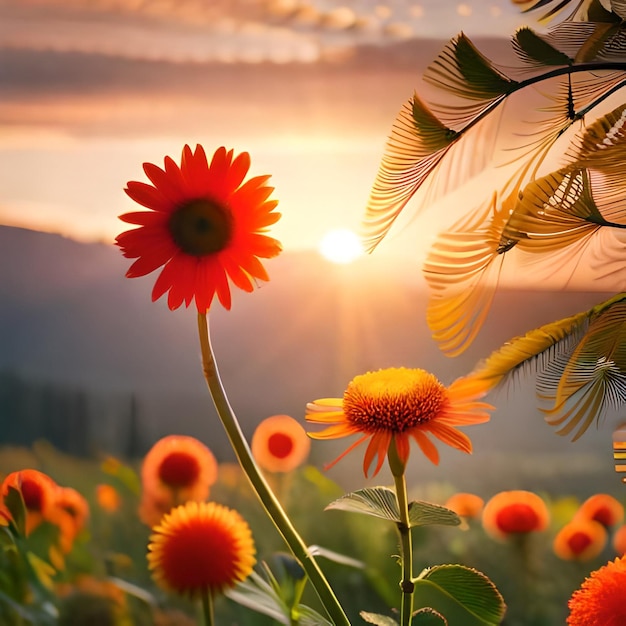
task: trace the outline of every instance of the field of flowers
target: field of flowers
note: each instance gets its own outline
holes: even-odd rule
[[[199,603],[162,588],[151,577],[146,556],[151,533],[148,505],[157,503],[155,480],[145,468],[155,457],[153,450],[145,458],[129,464],[113,458],[86,461],[62,454],[42,441],[31,449],[7,448],[0,449],[0,474],[6,478],[13,472],[32,467],[53,479],[57,493],[63,488],[76,489],[78,505],[65,507],[74,514],[75,529],[65,524],[48,509],[48,521],[42,519],[19,548],[30,555],[28,569],[16,558],[4,533],[0,587],[1,624],[124,625],[181,625],[203,623]],[[572,495],[519,492],[457,494],[448,481],[415,486],[410,497],[448,506],[460,514],[462,522],[454,526],[422,526],[413,530],[415,570],[447,563],[461,563],[487,574],[503,595],[507,608],[502,624],[521,626],[564,624],[568,600],[588,574],[626,551],[626,528],[623,524],[623,499],[600,493],[584,503]],[[397,534],[394,523],[350,511],[323,509],[344,495],[342,489],[307,461],[307,440],[301,427],[281,418],[268,436],[255,437],[255,455],[265,467],[265,475],[306,542],[319,548],[320,560],[352,623],[362,623],[360,611],[397,617],[399,571]],[[195,491],[194,497],[224,505],[239,512],[250,526],[256,546],[257,571],[265,581],[264,566],[270,569],[277,583],[277,595],[290,605],[301,573],[254,494],[238,463],[216,464],[210,451],[197,441],[178,436],[157,459],[170,484],[160,480],[161,503],[175,501],[182,488]],[[216,597],[215,618],[218,624],[263,624],[289,623],[240,604],[241,597],[229,593]],[[306,587],[300,602],[322,611],[313,591]],[[204,473],[189,472],[195,461],[204,465]],[[33,494],[21,483],[28,508]],[[253,598],[252,607],[265,606]],[[163,440],[154,447],[163,449]]]

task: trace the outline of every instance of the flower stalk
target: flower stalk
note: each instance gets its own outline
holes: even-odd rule
[[[398,453],[396,442],[393,438],[388,451],[388,460],[394,479],[397,500],[400,516],[400,520],[397,525],[400,536],[402,571],[400,586],[402,594],[401,601],[401,626],[410,626],[412,617],[414,597],[413,567],[413,553],[407,489],[405,475],[405,469],[406,463],[401,460]]]
[[[309,552],[306,544],[295,529],[286,513],[257,466],[239,423],[231,407],[222,384],[216,364],[210,339],[207,315],[198,312],[198,327],[202,356],[203,372],[218,414],[240,464],[263,506],[292,553],[302,566],[333,623],[337,626],[350,626],[349,620],[315,559]]]
[[[204,621],[204,626],[214,626],[214,614],[213,605],[214,607],[213,597],[211,591],[207,588],[205,588],[202,593],[202,602]]]

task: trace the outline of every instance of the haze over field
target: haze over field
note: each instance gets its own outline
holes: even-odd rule
[[[252,294],[235,292],[232,312],[216,306],[209,319],[221,374],[232,403],[248,434],[263,417],[282,412],[303,420],[305,403],[318,397],[340,396],[350,378],[365,371],[392,366],[422,367],[433,372],[446,384],[471,370],[475,363],[513,336],[563,316],[586,310],[608,296],[600,292],[500,291],[486,329],[467,353],[454,359],[443,356],[431,338],[425,322],[426,293],[416,266],[389,262],[374,254],[347,266],[332,265],[313,252],[291,252],[267,263],[272,281],[263,284]],[[144,447],[173,430],[197,436],[208,442],[221,458],[232,457],[214,412],[201,372],[194,310],[168,311],[164,301],[150,302],[151,278],[125,280],[126,261],[113,246],[80,243],[49,234],[5,227],[0,230],[0,371],[16,373],[27,381],[56,384],[113,399],[92,430],[100,449],[118,450],[128,433],[129,398],[136,396]],[[508,455],[527,457],[530,471],[538,469],[531,461],[547,456],[552,464],[575,453],[578,472],[591,463],[595,472],[599,465],[613,481],[610,451],[611,419],[591,430],[576,444],[556,435],[537,411],[531,377],[521,378],[489,399],[497,408],[490,423],[470,429],[476,450],[473,459],[452,450],[442,450],[442,471],[421,463],[424,474],[435,477],[438,471],[460,473],[473,462],[473,476],[486,474],[485,480],[523,481],[525,469],[506,461]],[[314,443],[314,458],[320,466],[338,454],[344,442]],[[358,479],[360,461],[355,454],[334,472],[337,477]],[[505,468],[488,478],[494,458],[505,462]],[[1,420],[12,419],[0,412]]]

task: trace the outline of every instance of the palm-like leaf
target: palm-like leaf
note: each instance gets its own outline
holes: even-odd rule
[[[511,196],[500,205],[498,195],[494,194],[492,201],[482,210],[470,218],[461,221],[439,237],[429,252],[424,267],[424,274],[430,289],[430,294],[427,312],[427,321],[434,339],[438,342],[441,350],[449,356],[455,356],[463,352],[475,338],[484,323],[497,287],[498,279],[504,258],[504,251],[501,246],[502,230],[507,218],[512,201]]]
[[[488,382],[490,388],[506,383],[513,374],[533,366],[538,369],[537,392],[540,398],[550,401],[553,406],[545,411],[549,423],[556,425],[567,424],[557,432],[565,436],[578,426],[575,438],[580,437],[595,419],[601,417],[607,409],[626,402],[626,293],[621,293],[589,310],[540,327],[508,342],[477,366],[469,377]]]
[[[549,7],[548,11],[539,17],[540,21],[548,21],[554,18],[562,12],[561,18],[568,20],[597,21],[603,21],[611,19],[612,13],[606,10],[598,0],[513,0],[514,4],[521,6],[524,12],[532,11],[543,8]]]
[[[618,182],[605,186],[593,184],[591,171],[580,167],[583,163],[621,172],[611,155],[623,149],[626,136],[622,131],[623,107],[619,107],[591,125],[570,150],[569,157],[574,162],[556,172],[532,181],[520,193],[515,186],[499,207],[498,194],[494,195],[490,210],[483,210],[463,220],[438,237],[425,262],[424,271],[430,290],[427,319],[430,328],[442,351],[451,356],[459,355],[470,345],[486,321],[506,252],[514,248],[535,254],[551,254],[550,264],[554,272],[573,275],[583,254],[602,228],[621,225],[606,220],[591,194],[594,189],[603,200],[612,200],[619,189],[620,202],[603,206],[614,220],[625,220],[626,177],[618,176]]]
[[[545,410],[547,421],[553,425],[562,426],[557,432],[567,436],[577,427],[573,440],[578,439],[596,419],[600,419],[608,408],[614,408],[626,402],[626,300],[612,300],[610,306],[601,308],[592,316],[584,335],[571,352],[562,367],[557,361],[540,374],[537,385],[539,395],[553,404],[552,408]]]

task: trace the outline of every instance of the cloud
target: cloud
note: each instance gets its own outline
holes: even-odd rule
[[[509,33],[519,20],[519,13],[507,3],[479,1],[460,3],[455,12],[449,4],[433,0],[423,0],[419,5],[407,0],[387,4],[370,0],[355,0],[345,5],[316,0],[153,0],[147,3],[136,0],[22,0],[19,4],[8,0],[0,0],[0,39],[5,47],[47,50],[94,52],[130,58],[204,62],[245,63],[271,62],[280,63],[312,63],[343,50],[369,44],[386,45],[412,37],[449,38],[459,30],[478,35]]]

